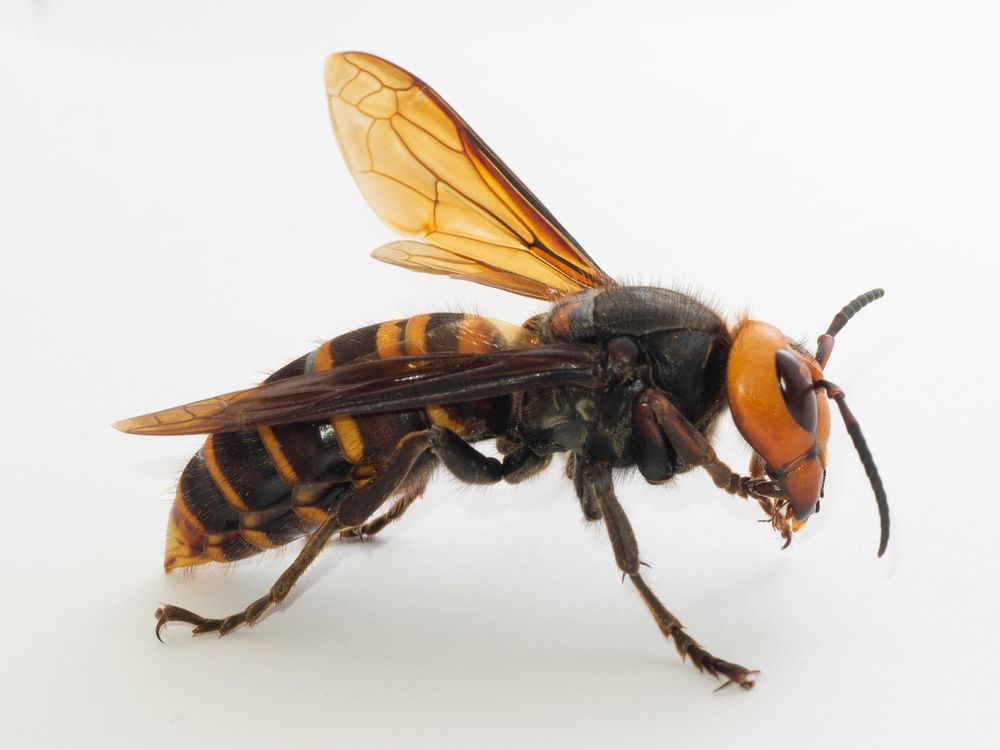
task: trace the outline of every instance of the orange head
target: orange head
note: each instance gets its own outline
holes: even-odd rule
[[[882,525],[881,556],[888,538],[888,509],[882,484],[856,421],[847,408],[842,391],[824,378],[823,370],[832,350],[835,335],[852,316],[865,305],[884,294],[880,288],[860,296],[838,313],[826,334],[820,337],[815,358],[772,325],[754,320],[743,320],[736,328],[727,368],[727,393],[735,424],[755,452],[750,465],[751,477],[762,480],[768,494],[776,499],[775,512],[796,531],[817,508],[823,492],[826,470],[826,448],[830,430],[829,399],[835,399],[868,474],[878,501]]]

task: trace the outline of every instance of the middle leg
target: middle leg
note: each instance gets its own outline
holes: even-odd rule
[[[690,657],[692,662],[697,669],[716,676],[723,675],[728,678],[723,687],[733,682],[746,689],[752,688],[755,683],[751,677],[757,672],[715,657],[699,645],[695,639],[685,632],[681,623],[658,599],[643,579],[639,571],[640,562],[638,548],[632,527],[614,492],[610,467],[605,463],[588,463],[579,468],[582,475],[582,490],[588,501],[598,508],[606,526],[618,567],[628,576],[656,621],[659,628],[665,637],[673,639],[676,649],[682,658]]]
[[[451,472],[462,481],[478,484],[497,482],[501,478],[510,483],[516,484],[538,473],[548,465],[552,456],[539,456],[529,446],[503,438],[498,439],[497,447],[504,455],[503,461],[499,462],[484,455],[467,444],[451,431],[446,431],[445,435],[439,437],[436,452]],[[424,491],[430,472],[424,472],[422,477],[403,493],[388,510],[359,527],[341,531],[340,538],[370,537],[401,517]]]

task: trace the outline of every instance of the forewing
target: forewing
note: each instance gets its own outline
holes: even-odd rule
[[[452,275],[535,297],[550,298],[560,293],[607,285],[612,282],[538,200],[434,90],[409,73],[378,57],[358,52],[333,54],[326,61],[326,84],[333,127],[346,162],[363,195],[382,220],[403,235],[422,238],[430,246],[423,257],[409,250],[406,258],[380,249],[374,257],[413,269]],[[475,272],[442,270],[442,258],[453,264],[463,262],[475,265]]]
[[[254,388],[238,391],[118,422],[112,426],[126,433],[149,435],[175,435],[240,431],[264,426],[322,419],[340,414],[355,415],[398,411],[493,397],[523,391],[574,384],[599,386],[600,347],[594,345],[571,343],[478,354],[446,354],[397,357],[361,362],[264,383]]]

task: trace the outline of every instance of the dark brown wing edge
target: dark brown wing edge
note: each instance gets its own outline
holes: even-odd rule
[[[540,253],[538,257],[585,288],[596,288],[610,285],[614,282],[587,253],[569,232],[536,196],[459,115],[441,100],[459,123],[463,126],[468,137],[470,145],[486,159],[497,175],[507,182],[511,189],[513,198],[523,200],[523,207],[534,211],[537,217],[547,224],[554,235],[549,241],[556,245],[560,240],[564,247],[563,254],[554,251],[541,241],[537,235],[539,228],[537,224],[532,228],[536,235],[535,240],[528,246]],[[564,257],[571,252],[576,258]]]
[[[480,354],[441,354],[398,357],[351,364],[325,371],[309,373],[263,384],[259,386],[116,422],[113,427],[126,433],[148,435],[176,435],[229,432],[326,418],[342,414],[356,415],[391,412],[493,397],[524,391],[572,384],[600,386],[599,369],[603,350],[596,345],[568,343]]]

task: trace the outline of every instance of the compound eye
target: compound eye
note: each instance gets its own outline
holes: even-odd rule
[[[808,432],[815,434],[817,425],[817,402],[813,384],[807,369],[794,353],[786,349],[778,349],[775,359],[780,389],[788,411],[797,423]]]

